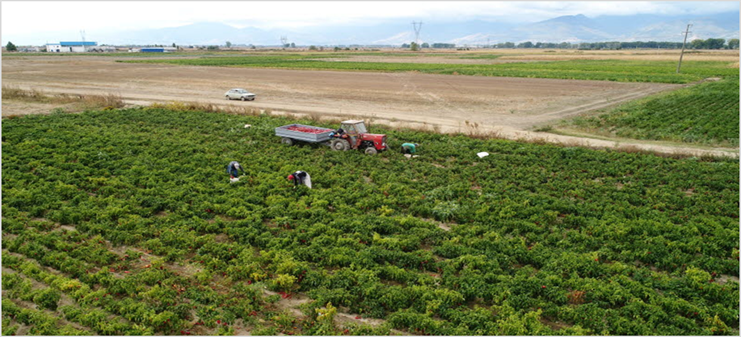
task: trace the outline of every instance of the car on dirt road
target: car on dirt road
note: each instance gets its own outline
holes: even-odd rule
[[[239,88],[235,88],[230,90],[225,93],[225,96],[227,100],[238,99],[245,101],[249,100],[250,101],[254,101],[256,97],[256,95],[244,89]]]

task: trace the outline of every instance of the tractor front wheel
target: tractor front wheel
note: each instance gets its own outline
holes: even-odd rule
[[[375,148],[371,147],[367,147],[364,152],[369,155],[374,155],[378,153],[378,152]]]
[[[350,146],[349,142],[343,139],[336,139],[332,141],[331,146],[333,150],[338,151],[347,151],[350,147]]]

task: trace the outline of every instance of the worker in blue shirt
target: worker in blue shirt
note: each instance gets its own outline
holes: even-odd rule
[[[226,170],[229,175],[230,173],[230,178],[233,179],[237,177],[239,172],[238,170],[241,170],[242,174],[246,174],[240,164],[236,161],[232,161],[227,165],[227,169]]]
[[[344,129],[340,128],[338,128],[338,129],[331,132],[330,131],[329,137],[340,137],[345,133]]]

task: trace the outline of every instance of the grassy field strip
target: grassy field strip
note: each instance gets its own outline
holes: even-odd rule
[[[154,59],[119,61],[120,62],[151,63],[163,63],[183,65],[268,68],[392,72],[415,71],[425,73],[482,76],[498,76],[615,81],[624,82],[689,83],[715,76],[731,77],[739,75],[738,68],[731,67],[728,62],[697,61],[685,61],[681,74],[676,74],[676,63],[667,61],[588,60],[510,63],[494,64],[438,64],[416,63],[346,62],[325,62],[315,58],[320,57],[332,57],[332,54],[320,56],[309,55],[255,56],[182,59]],[[467,56],[470,57],[498,57],[498,55],[490,56]]]
[[[614,136],[626,138],[681,142],[726,147],[739,147],[739,82],[737,78],[728,78],[723,80],[708,82],[671,92],[657,95],[626,104],[600,115],[574,118],[563,122],[562,126],[605,136]]]

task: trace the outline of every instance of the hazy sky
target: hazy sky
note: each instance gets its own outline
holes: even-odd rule
[[[92,41],[97,33],[107,33],[116,31],[180,26],[196,22],[221,22],[240,28],[247,26],[267,29],[272,28],[295,28],[306,26],[334,24],[350,22],[367,23],[385,19],[424,20],[461,20],[478,19],[527,23],[544,20],[563,15],[583,14],[590,17],[603,15],[658,14],[710,14],[739,9],[739,1],[682,2],[656,1],[316,1],[131,1],[14,1],[2,0],[2,41],[32,38],[36,41],[49,32],[68,32],[76,38],[83,29]]]

